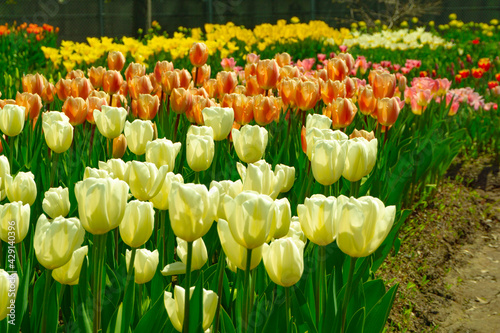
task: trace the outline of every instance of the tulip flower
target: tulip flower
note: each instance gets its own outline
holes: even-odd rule
[[[88,69],[88,76],[91,84],[94,88],[98,88],[102,87],[104,73],[106,72],[106,68],[105,68],[101,66],[95,67],[93,66]]]
[[[368,141],[375,139],[375,135],[373,131],[369,132],[362,130],[359,131],[355,129],[351,135],[348,137],[351,139],[358,137],[361,137],[367,140]]]
[[[208,126],[212,128],[214,133],[213,137],[215,141],[220,141],[226,139],[232,129],[232,125],[234,121],[234,112],[232,108],[210,107],[212,108],[204,108],[202,111],[203,118],[205,126]]]
[[[11,104],[7,104],[2,108],[0,108],[0,130],[6,135],[11,137],[19,135],[22,131],[24,127],[25,117],[25,107]]]
[[[295,216],[291,218],[290,227],[286,236],[284,237],[288,237],[301,240],[302,242],[306,243],[307,239],[307,238],[302,230],[299,220],[298,216]]]
[[[341,197],[337,198],[333,197],[326,197],[320,194],[316,194],[308,198],[305,199],[304,204],[299,204],[297,207],[297,211],[301,228],[306,237],[312,242],[318,245],[323,246],[330,244],[336,239],[337,235],[338,222],[340,217],[340,209],[345,197]]]
[[[145,75],[143,76],[135,76],[133,77],[129,80],[127,80],[127,85],[129,94],[132,99],[138,99],[141,94],[148,94],[148,95],[153,91],[153,87],[150,79],[149,76]]]
[[[37,189],[36,184],[34,180],[34,176],[32,172],[20,172],[14,177],[8,174],[5,175],[5,185],[7,196],[10,202],[20,201],[31,206],[35,201],[37,194]]]
[[[270,241],[272,237],[276,239],[286,236],[290,228],[291,216],[291,208],[290,203],[287,198],[282,198],[274,201],[274,219],[272,229],[269,236],[267,240]]]
[[[0,239],[7,243],[19,243],[24,240],[28,232],[30,223],[30,206],[27,204],[23,205],[22,202],[13,202],[0,205]]]
[[[342,251],[352,257],[365,257],[370,255],[378,248],[388,235],[394,222],[396,210],[394,205],[386,207],[380,199],[368,196],[357,199],[351,197],[344,203],[341,209],[341,216],[338,225],[338,229],[337,244]]]
[[[108,105],[109,96],[105,93],[103,92],[105,96],[104,97],[96,96],[89,96],[87,99],[87,106],[88,112],[86,118],[87,121],[92,124],[95,124],[94,115],[94,110],[98,109],[96,110],[102,111],[102,106],[104,105]]]
[[[250,125],[245,125],[240,130],[232,129],[232,137],[236,153],[241,160],[247,163],[253,163],[259,160],[263,157],[268,141],[268,133],[266,129],[257,125],[252,126]]]
[[[129,164],[125,163],[122,159],[110,159],[105,162],[99,161],[99,169],[104,170],[110,175],[110,177],[121,180],[125,180],[125,174],[129,165]]]
[[[177,249],[176,253],[181,260],[181,262],[176,262],[165,266],[161,273],[165,276],[185,274],[186,273],[187,255],[187,242],[177,237]],[[207,250],[204,242],[201,237],[193,242],[193,251],[191,265],[191,271],[201,269],[205,264],[207,262],[208,256]]]
[[[57,217],[50,222],[43,213],[37,221],[34,238],[34,245],[35,254],[39,263],[43,265],[47,270],[52,270],[62,266],[70,260],[74,251],[80,247],[84,240],[85,232],[78,218],[69,218]]]
[[[256,74],[257,78],[258,84],[262,89],[267,90],[275,88],[279,78],[279,67],[277,62],[273,59],[271,60],[267,59],[265,60],[261,60],[257,62]]]
[[[314,127],[310,127],[312,128],[307,129],[305,133],[306,151],[307,157],[308,155],[309,160],[312,160],[312,152],[316,141],[321,140],[326,140],[345,141],[349,138],[346,134],[339,130],[332,131],[331,129],[322,129],[320,130]]]
[[[71,93],[72,97],[80,97],[85,100],[87,99],[89,95],[94,89],[89,79],[85,78],[76,78],[72,80],[71,85]]]
[[[207,61],[208,57],[208,49],[205,43],[193,43],[189,51],[189,57],[191,64],[195,67],[200,67],[204,65]]]
[[[191,73],[193,78],[197,77],[196,78],[196,82],[194,82],[195,87],[202,86],[209,78],[210,80],[211,70],[211,66],[206,64],[202,65],[204,66],[198,67],[194,67]],[[222,70],[226,71],[229,69],[224,69]]]
[[[327,186],[332,184],[339,180],[344,170],[347,147],[346,141],[328,140],[316,140],[311,152],[311,168],[315,179],[322,185]]]
[[[165,60],[163,61],[157,61],[156,66],[155,64],[154,72],[155,78],[157,82],[161,82],[162,73],[166,72],[167,71],[173,71],[174,69],[173,63]]]
[[[164,165],[168,166],[168,172],[172,172],[174,168],[175,164],[175,160],[181,148],[181,143],[179,142],[174,143],[166,138],[162,138],[151,141],[146,144],[146,161],[153,163],[159,168]]]
[[[282,164],[280,164],[276,165],[274,173],[277,178],[281,169],[284,173],[284,181],[282,189],[279,191],[282,193],[288,192],[292,187],[294,183],[295,179],[295,168]]]
[[[145,65],[138,63],[137,63],[131,62],[126,69],[124,74],[127,82],[131,81],[135,76],[143,76],[146,74],[146,70]]]
[[[25,92],[21,94],[21,93],[17,92],[16,97],[16,103],[17,105],[25,107],[25,119],[29,119],[32,120],[36,119],[39,115],[40,111],[42,107],[42,100],[38,94],[33,94]]]
[[[159,254],[158,250],[150,251],[146,249],[136,249],[136,255],[134,261],[134,280],[136,284],[144,284],[152,280],[156,272],[159,261]],[[126,261],[127,273],[130,265],[131,255],[131,250],[126,250]]]
[[[280,67],[279,71],[280,75],[279,76],[279,80],[281,81],[284,79],[300,78],[301,74],[297,66],[286,65],[281,67]],[[255,72],[254,74],[251,75],[255,75]]]
[[[326,106],[323,110],[323,114],[332,119],[332,125],[333,129],[337,129],[344,128],[351,124],[357,112],[357,108],[351,99],[345,98],[337,98],[333,103]]]
[[[115,70],[109,70],[104,73],[102,86],[104,91],[109,94],[114,94],[118,92],[124,81],[122,76],[120,72]]]
[[[10,164],[8,158],[4,155],[0,155],[0,191],[5,191],[5,183],[6,175],[10,175]]]
[[[66,217],[68,214],[70,209],[69,192],[69,188],[56,187],[58,188],[49,188],[49,190],[44,193],[44,198],[42,204],[43,211],[53,219],[59,216]]]
[[[62,78],[56,83],[55,87],[58,98],[63,101],[67,99],[67,98],[71,96],[71,80]]]
[[[177,285],[174,288],[174,299],[171,292],[165,292],[164,299],[165,307],[173,327],[179,332],[183,331],[184,316],[185,300],[185,289]],[[218,300],[217,294],[212,291],[203,289],[203,297],[202,330],[205,331],[209,329],[212,323],[216,311]],[[196,287],[191,287],[189,291],[190,299]]]
[[[82,124],[86,119],[87,114],[88,110],[86,102],[83,98],[79,97],[74,98],[69,96],[65,101],[62,107],[62,110],[70,120],[70,125],[76,126]]]
[[[217,225],[218,233],[221,244],[224,252],[231,263],[241,270],[246,270],[247,258],[247,249],[239,244],[234,238],[230,230],[229,225],[227,221],[223,219],[219,219]],[[250,269],[251,270],[258,266],[261,261],[262,257],[262,246],[253,249],[251,258]]]
[[[379,99],[386,97],[390,98],[393,97],[397,86],[397,82],[396,78],[394,74],[384,73],[378,73],[373,76],[372,82],[371,80],[371,85],[373,89],[373,96]]]
[[[150,199],[153,204],[154,208],[161,210],[168,210],[169,206],[169,195],[171,191],[171,187],[173,182],[177,182],[184,183],[184,180],[181,174],[175,174],[172,172],[168,172],[165,178],[158,194]]]
[[[305,245],[301,240],[289,238],[274,240],[270,245],[264,244],[263,247],[262,254],[264,265],[269,276],[273,282],[284,287],[289,287],[297,283],[301,279],[304,268],[303,254]]]
[[[46,85],[48,83],[46,79],[43,75],[36,73],[37,74],[32,75],[34,74],[23,75],[22,79],[22,83],[23,91],[26,92],[34,94],[42,95]]]
[[[364,115],[369,115],[373,113],[376,109],[377,103],[377,99],[374,95],[371,86],[368,85],[364,87],[360,87],[360,89],[358,95],[358,103],[360,112]]]
[[[162,90],[167,94],[165,95],[170,95],[173,90],[177,88],[181,88],[179,73],[173,70],[171,71],[167,71],[163,73],[162,72],[161,82]]]
[[[293,107],[296,106],[296,101],[297,85],[301,82],[298,78],[293,79],[289,79],[285,78],[278,83],[279,96],[281,97],[284,106],[289,106]]]
[[[339,58],[332,58],[327,61],[326,67],[328,79],[330,79],[334,81],[336,80],[343,81],[348,74],[349,70],[344,60]]]
[[[343,82],[338,80],[334,81],[329,79],[326,81],[320,80],[321,98],[325,104],[329,104],[336,100],[338,97],[342,98],[346,98],[345,87]]]
[[[90,178],[103,178],[101,179],[110,178],[116,178],[106,170],[93,168],[89,167],[86,167],[84,171],[83,181],[84,180]]]
[[[115,228],[118,227],[123,218],[128,197],[129,187],[125,182],[117,179],[107,178],[102,179],[94,178],[89,178],[75,184],[75,193],[78,204],[78,210],[81,223],[86,230],[95,235],[102,235]]]
[[[246,80],[246,95],[249,96],[255,96],[259,95],[264,94],[264,89],[261,88],[258,83],[257,76],[254,75],[249,77]]]
[[[217,218],[226,219],[223,202],[224,196],[229,195],[232,199],[237,195],[243,191],[243,185],[240,179],[234,182],[229,180],[218,181],[212,181],[210,184],[210,189],[214,187],[218,188],[219,194],[219,202],[217,214]]]
[[[253,118],[253,102],[251,107],[247,107],[249,98],[242,94],[225,94],[221,102],[221,107],[233,108],[235,121],[242,125],[248,124]]]
[[[271,197],[252,191],[244,191],[237,195],[234,199],[228,196],[224,197],[224,206],[225,214],[228,219],[229,227],[236,242],[247,249],[254,249],[264,244],[268,238],[273,224],[274,212],[274,203]]]
[[[123,69],[125,62],[125,58],[123,54],[119,51],[112,51],[108,53],[107,60],[108,68],[111,70],[121,71]]]
[[[234,90],[238,83],[238,80],[235,72],[230,72],[222,71],[217,73],[216,77],[217,85],[217,92],[219,97],[222,98],[223,95],[227,94],[234,93]]]
[[[306,120],[306,130],[314,127],[320,130],[325,129],[330,129],[332,124],[332,120],[330,118],[323,115],[317,114],[308,114]]]
[[[211,135],[202,135],[190,134],[189,130],[186,139],[186,158],[189,166],[193,171],[197,172],[206,170],[211,166],[214,155],[214,146],[213,131],[209,131],[213,134]],[[195,126],[191,126],[190,129],[195,128]]]
[[[127,148],[127,142],[125,137],[123,133],[118,136],[118,137],[113,139],[112,150],[112,157],[115,159],[121,159],[124,155]]]
[[[190,91],[183,88],[175,88],[171,91],[170,100],[170,106],[175,113],[180,114],[184,113],[192,107],[193,99],[192,95]]]
[[[69,285],[78,285],[79,281],[80,274],[83,263],[88,253],[88,246],[86,245],[74,251],[69,261],[61,267],[57,268],[52,271],[52,277],[57,281],[62,284]]]
[[[397,96],[392,98],[383,98],[378,100],[376,111],[376,116],[379,123],[384,126],[392,126],[396,121],[398,117],[400,110],[399,102]]]
[[[142,120],[136,119],[131,123],[126,121],[124,129],[125,138],[126,138],[128,146],[131,152],[137,155],[143,155],[146,150],[146,146],[148,142],[153,140],[153,135],[154,133],[152,121],[148,120]]]
[[[125,244],[126,244],[133,248],[137,248],[145,244],[152,234],[154,227],[154,213],[153,204],[150,202],[145,202],[134,200],[128,203],[125,209],[124,217],[119,226],[120,235]]]
[[[312,109],[316,104],[320,98],[320,87],[318,82],[310,81],[307,81],[298,83],[295,97],[295,101],[297,106],[300,110],[305,111]]]
[[[100,133],[104,136],[109,139],[113,139],[119,136],[122,132],[124,128],[126,119],[128,112],[124,108],[112,107],[103,105],[101,109],[103,111],[94,110],[94,118],[98,129]]]
[[[15,301],[18,289],[19,283],[19,278],[17,274],[13,273],[9,275],[4,269],[0,269],[0,322],[4,320],[8,316],[14,316],[9,318],[15,318]],[[13,313],[11,309],[14,309]]]
[[[275,173],[271,170],[271,165],[264,160],[260,160],[254,163],[249,163],[247,167],[237,161],[237,169],[243,184],[243,191],[254,191],[261,194],[269,195],[274,200],[275,200],[285,185],[285,172],[282,170]]]
[[[358,181],[363,177],[368,175],[372,170],[375,164],[377,155],[377,141],[376,139],[369,141],[363,138],[355,138],[347,141],[347,149],[344,170],[342,174],[346,179],[352,182]]]
[[[256,95],[253,100],[253,108],[254,118],[257,124],[264,126],[274,121],[278,121],[281,111],[282,106],[282,102],[280,98],[276,98],[271,96],[267,97],[260,95]]]
[[[56,153],[62,153],[69,149],[73,141],[73,137],[74,129],[72,125],[65,119],[61,117],[64,120],[58,120],[59,117],[55,116],[52,116],[52,114],[57,113],[63,115],[62,113],[56,111],[43,114],[42,119],[42,126],[45,139],[47,145],[50,149]]]
[[[162,166],[158,169],[153,163],[145,162],[131,161],[124,176],[125,180],[130,187],[130,191],[135,198],[139,200],[146,201],[156,196],[160,190],[168,171],[168,166]]]

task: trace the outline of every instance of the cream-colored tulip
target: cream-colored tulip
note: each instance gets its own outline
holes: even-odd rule
[[[37,195],[37,191],[36,184],[34,180],[34,176],[32,172],[19,172],[13,179],[12,175],[6,174],[5,184],[7,196],[10,202],[20,201],[24,204],[28,203],[31,207],[35,201]]]
[[[213,138],[214,134],[213,130],[211,127],[205,126],[197,126],[191,125],[188,129],[187,134],[186,132],[186,137],[190,135],[207,136],[209,136]]]
[[[281,169],[283,171],[285,176],[284,179],[284,183],[282,189],[279,191],[282,193],[288,192],[292,187],[294,183],[295,179],[295,168],[282,164],[277,164],[274,172],[277,177]]]
[[[8,316],[9,316],[9,320],[14,319],[16,312],[15,301],[18,289],[19,283],[19,278],[17,274],[13,273],[9,275],[4,269],[0,269],[0,322]]]
[[[62,284],[69,285],[76,285],[79,283],[79,279],[81,270],[84,260],[88,253],[88,246],[83,246],[73,252],[71,259],[64,265],[52,271],[52,277],[57,281]]]
[[[234,111],[232,108],[212,107],[202,109],[202,113],[205,126],[210,126],[213,130],[214,135],[213,137],[215,141],[219,141],[223,140],[227,138],[232,128],[234,121]]]
[[[236,196],[234,199],[228,196],[224,196],[224,208],[231,232],[236,242],[248,249],[253,249],[258,247],[265,243],[271,231],[274,217],[274,203],[271,197],[252,191],[244,191]]]
[[[257,125],[252,126],[250,125],[245,125],[240,130],[232,129],[232,137],[236,153],[241,160],[247,163],[252,163],[256,162],[262,158],[264,154],[268,141],[268,133],[265,128]]]
[[[279,194],[284,187],[286,178],[285,172],[283,169],[279,169],[273,172],[270,165],[265,160],[261,160],[254,163],[249,163],[247,167],[237,161],[237,169],[243,184],[243,191],[254,191],[262,194],[269,195],[272,199],[276,199]]]
[[[147,143],[153,140],[154,132],[153,125],[150,120],[145,120],[136,119],[131,123],[126,121],[124,129],[124,134],[127,141],[127,145],[131,152],[137,155],[143,155],[145,152]]]
[[[352,257],[366,257],[373,253],[383,242],[389,233],[394,222],[396,210],[395,206],[390,206],[386,207],[380,199],[368,196],[357,199],[352,197],[345,201],[342,206],[338,228],[337,244],[342,251]]]
[[[229,225],[227,221],[223,219],[218,220],[217,228],[220,241],[223,249],[229,261],[239,269],[242,270],[246,270],[247,258],[247,249],[236,242],[230,230]],[[253,249],[251,257],[250,269],[253,269],[258,266],[261,261],[262,257],[262,246]]]
[[[43,213],[37,221],[34,238],[34,246],[35,254],[39,263],[43,265],[47,270],[52,270],[62,266],[70,260],[75,250],[79,248],[83,242],[85,235],[85,231],[77,218],[69,218],[57,217],[50,222]]]
[[[51,123],[57,121],[61,121],[68,122],[69,124],[70,119],[65,113],[58,111],[48,111],[50,112],[46,112],[42,113],[42,121],[45,122]]]
[[[352,182],[358,181],[371,172],[375,164],[377,155],[377,138],[370,141],[363,138],[359,137],[358,138],[354,138],[347,141],[347,149],[344,170],[342,175],[348,180]]]
[[[7,157],[5,155],[1,155],[0,158],[0,191],[5,191],[5,183],[6,175],[10,175],[10,164]],[[3,200],[3,199],[4,198],[0,199]]]
[[[302,230],[299,220],[298,216],[294,216],[291,220],[290,227],[289,231],[285,237],[296,238],[300,240],[305,243],[307,242],[307,238]]]
[[[178,237],[177,238],[177,254],[181,261],[182,262],[176,262],[172,264],[166,265],[162,271],[162,275],[166,276],[184,274],[186,273],[187,257],[187,242]],[[191,271],[198,270],[202,268],[207,261],[208,257],[206,246],[202,238],[199,238],[193,242],[193,248],[191,266]]]
[[[169,206],[169,196],[171,188],[173,182],[177,182],[184,183],[184,180],[181,174],[175,174],[172,172],[168,172],[158,194],[149,200],[153,203],[154,208],[161,210],[168,210]]]
[[[24,127],[25,119],[25,107],[12,104],[7,104],[2,108],[0,108],[0,130],[6,135],[11,137],[19,135],[22,131]]]
[[[89,178],[79,182],[75,186],[75,193],[78,204],[79,217],[84,228],[89,232],[95,235],[103,234],[119,226],[123,218],[129,193],[129,186],[123,181],[117,179],[107,178],[102,179],[94,178]]]
[[[88,178],[115,178],[113,174],[110,174],[107,170],[103,169],[98,169],[87,166],[84,171],[84,174],[83,178],[84,180]]]
[[[125,209],[124,216],[119,226],[120,235],[125,244],[126,244],[133,248],[138,248],[147,242],[153,233],[154,225],[154,213],[153,204],[150,202],[145,202],[137,200],[133,200],[128,203]]]
[[[101,110],[97,109],[93,111],[95,122],[100,133],[105,137],[109,139],[113,139],[119,136],[123,132],[127,115],[129,113],[122,107],[114,107],[105,105],[101,105]]]
[[[145,162],[131,161],[128,167],[124,177],[130,188],[132,194],[137,200],[147,201],[156,196],[159,192],[164,181],[165,180],[168,168],[167,166],[163,166],[158,169],[154,163]]]
[[[320,130],[325,129],[330,129],[332,124],[332,120],[328,117],[320,114],[308,114],[306,120],[306,130],[312,128],[316,128]]]
[[[312,150],[311,167],[315,180],[321,184],[327,186],[332,184],[339,180],[342,175],[344,168],[347,146],[344,141],[328,140],[317,140]]]
[[[24,240],[28,232],[30,223],[30,206],[27,204],[23,205],[22,202],[13,202],[0,205],[0,239],[7,243],[18,243]]]
[[[191,242],[204,236],[209,230],[217,215],[217,210],[219,202],[219,193],[217,188],[212,188],[208,191],[205,185],[193,184],[185,184],[177,182],[172,182],[171,191],[169,195],[169,214],[172,230],[176,236],[186,241]]]
[[[196,172],[203,171],[208,169],[212,163],[214,156],[214,141],[212,136],[204,135],[200,135],[188,134],[186,138],[186,158],[189,166],[192,170]]]
[[[184,317],[185,289],[177,285],[174,288],[174,299],[171,292],[165,292],[164,297],[165,308],[166,308],[168,315],[173,326],[177,331],[182,332]],[[214,316],[217,308],[218,298],[217,294],[212,291],[203,289],[203,303],[202,326],[203,331],[208,330],[212,324]],[[191,287],[189,291],[190,293],[190,300],[196,287]]]
[[[348,136],[340,130],[323,129],[311,128],[306,131],[306,135],[307,155],[310,161],[312,158],[312,150],[314,146],[316,141],[321,140],[334,140],[342,142],[348,140]]]
[[[262,254],[265,268],[269,276],[273,282],[284,287],[289,287],[297,283],[301,279],[304,268],[303,252],[305,246],[304,242],[297,239],[287,238],[274,240],[270,245],[266,244],[263,245]]]
[[[134,262],[134,279],[135,283],[139,284],[143,284],[148,282],[152,280],[156,272],[159,261],[159,254],[158,250],[150,251],[146,249],[136,249],[136,256]],[[128,271],[130,263],[131,257],[131,251],[126,249],[126,266]]]
[[[43,117],[42,127],[44,135],[47,145],[50,149],[56,153],[62,153],[69,149],[73,141],[73,137],[74,129],[72,125],[68,121],[64,120],[55,120],[58,118],[54,116],[45,117],[45,113]]]
[[[70,209],[69,192],[69,188],[56,187],[58,188],[49,188],[49,190],[44,193],[44,198],[42,204],[43,211],[53,219],[58,216],[66,217],[68,214]]]
[[[179,142],[174,143],[166,138],[162,138],[151,141],[146,144],[146,161],[153,163],[159,168],[164,165],[168,165],[168,172],[172,172],[174,170],[176,157],[180,151],[181,147],[181,143]]]
[[[110,176],[110,177],[121,180],[125,180],[125,174],[127,170],[129,163],[125,163],[122,159],[110,159],[105,162],[101,161],[99,161],[99,169],[107,171]]]
[[[216,187],[219,191],[219,203],[217,213],[217,219],[221,218],[226,220],[223,203],[224,196],[229,195],[232,199],[237,195],[243,191],[243,185],[240,179],[234,182],[229,180],[218,181],[212,181],[210,184],[210,189]]]
[[[277,239],[286,236],[290,228],[291,216],[291,208],[290,203],[287,198],[280,199],[274,201],[275,210],[274,208],[274,219],[273,223],[272,230],[268,238],[268,242],[273,238]]]

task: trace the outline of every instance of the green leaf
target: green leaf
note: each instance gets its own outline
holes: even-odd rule
[[[152,308],[147,312],[143,316],[135,328],[134,332],[162,332],[167,322],[168,315],[166,311],[163,297],[158,297]]]
[[[57,332],[57,328],[59,323],[59,311],[57,283],[55,281],[51,281],[53,282],[49,292],[49,297],[48,302],[43,305],[48,308],[46,310],[47,322],[47,332]]]
[[[28,302],[28,297],[30,284],[30,280],[32,276],[31,271],[31,260],[29,258],[24,272],[19,276],[20,280],[15,304],[16,308],[16,316],[15,325],[8,325],[9,332],[19,332],[21,323],[25,323],[24,318],[29,319],[29,317],[24,317],[27,310]],[[24,328],[23,331],[27,331]]]
[[[386,292],[384,284],[380,278],[376,280],[372,280],[367,282],[363,284],[364,291],[366,304],[366,310],[368,314],[375,304],[384,296]]]
[[[352,318],[349,323],[346,330],[346,333],[363,333],[363,331],[365,320],[365,309],[366,308],[362,307],[352,316]]]
[[[292,316],[296,318],[297,329],[298,328],[300,332],[305,332],[307,331],[313,333],[317,331],[314,321],[307,300],[302,292],[299,288],[293,288],[294,293],[296,297],[292,297]],[[330,317],[327,311],[327,317],[331,318]],[[329,296],[329,298],[329,304],[331,301]]]
[[[230,333],[236,333],[236,330],[231,319],[227,313],[224,308],[221,308],[221,317],[222,315],[221,325],[222,327],[221,332]]]
[[[195,285],[195,288],[190,300],[189,325],[189,332],[202,332],[203,312],[203,293],[204,275],[202,270],[200,276],[198,280]]]
[[[371,311],[367,314],[365,322],[365,329],[367,333],[379,333],[383,330],[393,304],[398,286],[396,283],[394,286],[390,288],[388,292],[374,305]]]
[[[122,315],[121,320],[121,329],[119,330],[121,333],[128,332],[130,325],[133,320],[135,300],[135,291],[134,274],[132,274],[131,281],[125,293],[123,302],[120,306],[120,311]],[[117,316],[117,327],[118,325],[119,319]]]

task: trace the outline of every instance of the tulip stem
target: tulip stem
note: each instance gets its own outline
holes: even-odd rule
[[[291,314],[290,316],[291,306],[290,293],[289,291],[290,287],[285,287],[286,303],[286,321],[287,333],[290,333],[291,331]]]
[[[50,180],[50,187],[54,187],[54,184],[57,173],[57,166],[58,162],[59,154],[52,151],[52,164]]]
[[[319,269],[320,278],[319,276],[320,282],[320,314],[326,315],[326,297],[327,293],[326,284],[326,246],[319,246],[319,259],[320,271]]]
[[[14,158],[14,141],[16,137],[10,137],[8,138],[9,148],[9,154],[10,170],[11,174],[13,174]]]
[[[350,296],[352,289],[353,276],[355,268],[357,258],[355,257],[351,257],[350,260],[350,265],[349,270],[348,279],[345,291],[343,303],[342,308],[342,325],[341,332],[344,333],[345,331],[346,318],[348,303],[349,305]]]
[[[161,210],[159,215],[160,215],[159,219],[161,224],[160,229],[160,236],[162,240],[162,266],[160,267],[165,267],[166,263],[166,252],[167,254],[166,247],[167,242],[166,239],[166,212],[165,210]]]
[[[195,67],[195,72],[194,85],[196,89],[198,86],[198,79],[199,67]]]
[[[43,299],[43,304],[49,304],[48,300],[52,279],[52,271],[50,270],[46,270],[44,294]],[[41,332],[46,332],[47,322],[46,310],[47,306],[43,306],[42,313],[42,321]]]
[[[361,186],[361,180],[358,181],[352,182],[351,181],[350,196],[356,198],[357,198],[359,194],[360,184]]]
[[[242,324],[243,326],[241,331],[243,332],[247,332],[248,325],[249,311],[249,287],[250,273],[251,263],[252,249],[247,249],[247,255],[245,275],[244,284],[244,295],[242,316],[243,316],[242,320]]]
[[[175,123],[174,127],[173,136],[173,140],[171,141],[176,142],[177,135],[179,124],[181,114],[177,114]]]
[[[218,288],[217,295],[219,296],[218,299],[217,307],[215,317],[214,329],[214,333],[217,333],[219,328],[220,318],[220,312],[221,304],[223,289],[223,281],[225,265],[225,255],[224,251],[221,251],[219,258],[219,270],[220,268],[218,279]]]
[[[93,331],[94,333],[98,332],[100,328],[101,316],[101,301],[102,279],[103,271],[106,240],[107,233],[101,235],[94,235],[94,245],[97,249],[95,251],[97,258],[95,258],[94,279],[94,286],[93,303],[94,307],[93,312],[94,312]]]
[[[134,279],[135,260],[137,248],[133,247],[135,248],[132,248],[130,260],[128,265],[127,276],[126,284],[125,289],[124,295],[126,295],[127,290],[130,284],[134,282],[132,279]]]
[[[190,298],[191,276],[191,269],[192,259],[193,245],[193,241],[189,241],[191,242],[187,242],[187,254],[186,273],[185,296],[184,300],[185,300],[184,312],[183,329],[183,333],[189,333],[189,322],[190,302]]]
[[[200,176],[200,172],[197,172],[195,171],[194,183],[196,184],[200,184],[200,178],[199,180]]]

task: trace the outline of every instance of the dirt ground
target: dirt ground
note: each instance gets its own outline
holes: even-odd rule
[[[400,235],[402,242],[401,250],[396,256],[389,258],[378,273],[390,284],[399,283],[398,293],[387,327],[387,332],[470,332],[493,333],[500,332],[500,177],[498,166],[494,167],[493,156],[483,156],[475,159],[467,158],[456,159],[448,174],[448,178],[440,188],[436,196],[425,205],[418,208],[410,217]]]

